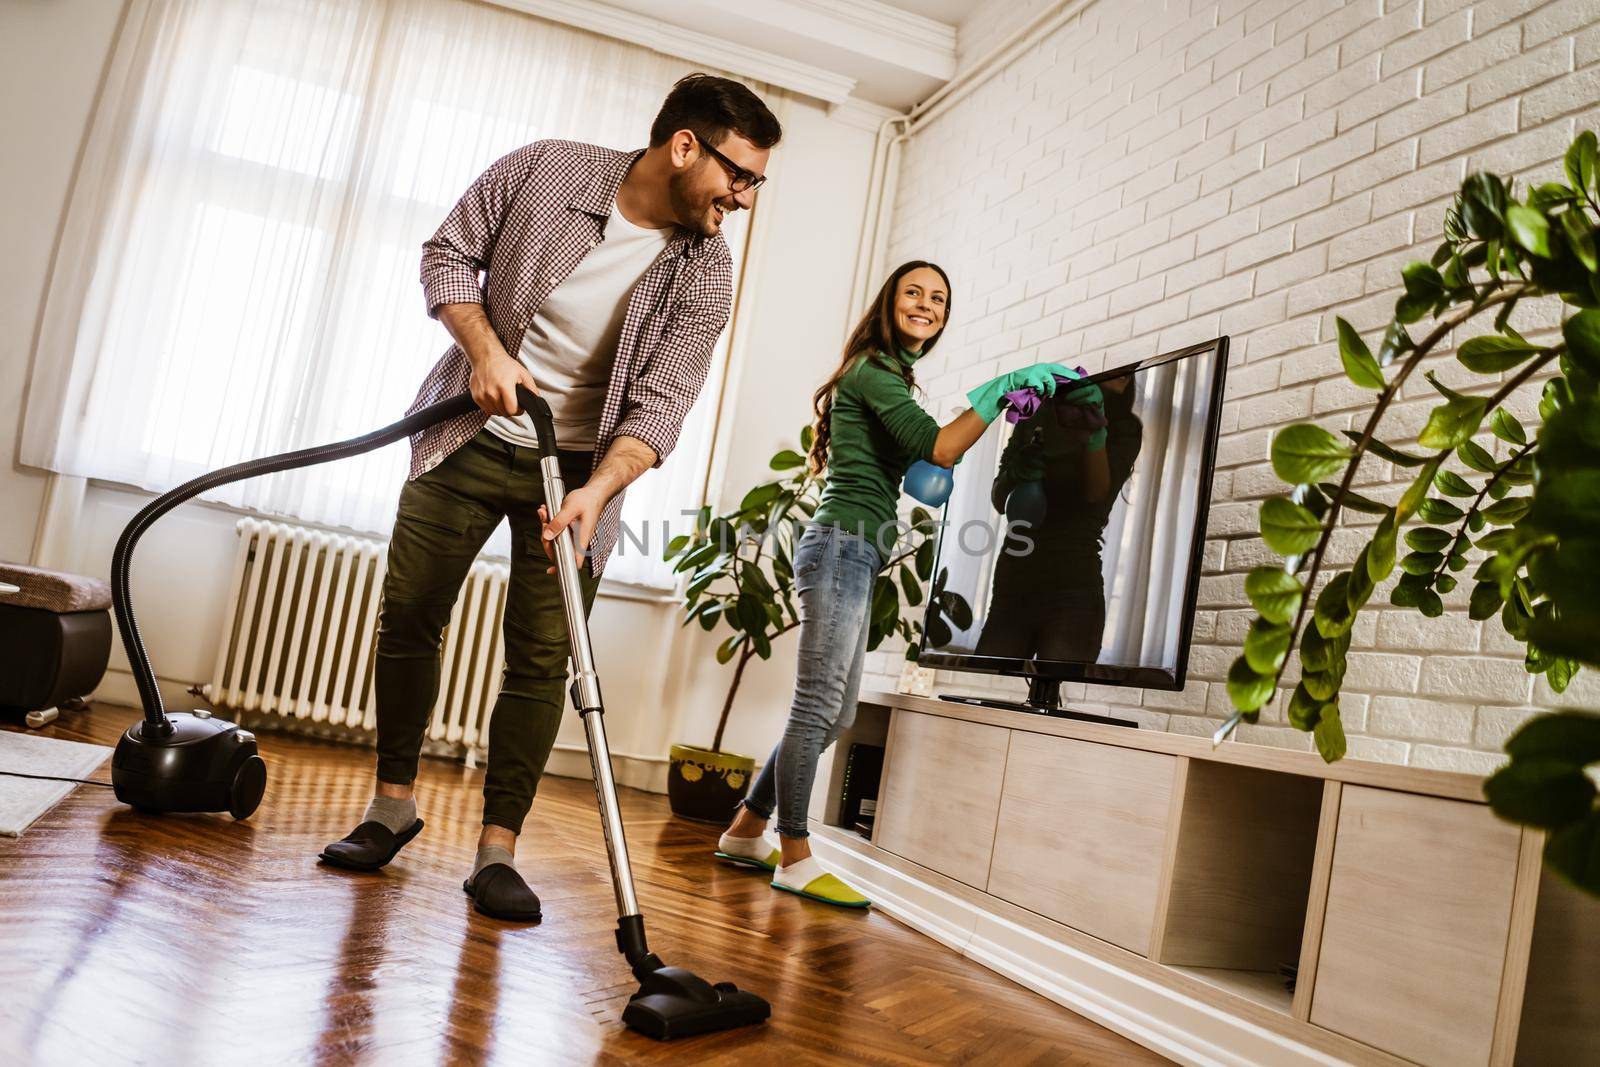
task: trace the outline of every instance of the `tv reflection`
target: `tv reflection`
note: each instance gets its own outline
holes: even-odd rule
[[[1097,662],[1106,619],[1102,552],[1105,529],[1119,495],[1132,472],[1143,444],[1143,424],[1134,412],[1137,388],[1132,373],[1074,388],[1064,381],[1031,418],[1018,423],[1004,449],[991,490],[992,506],[1006,517],[1008,551],[998,553],[988,612],[974,653],[1007,658]]]

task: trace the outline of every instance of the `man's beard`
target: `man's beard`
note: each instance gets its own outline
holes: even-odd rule
[[[698,165],[684,172],[673,174],[669,180],[669,204],[679,225],[707,237],[714,236],[716,230],[708,228],[706,218],[711,202],[698,203],[693,195],[692,177],[699,169]]]

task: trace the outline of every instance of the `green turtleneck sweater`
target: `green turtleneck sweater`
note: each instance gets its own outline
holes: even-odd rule
[[[899,537],[894,528],[901,482],[913,461],[930,458],[940,426],[915,400],[901,375],[864,356],[859,356],[837,385],[831,413],[827,479],[815,520],[870,539],[886,562]],[[897,357],[909,366],[918,355],[900,350]]]

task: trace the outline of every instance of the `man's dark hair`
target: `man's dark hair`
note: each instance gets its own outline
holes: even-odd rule
[[[650,146],[655,147],[665,143],[677,130],[688,129],[712,147],[718,147],[730,133],[737,133],[759,148],[768,149],[776,145],[782,137],[781,125],[764,103],[741,82],[697,72],[680,79],[670,91],[651,127]]]

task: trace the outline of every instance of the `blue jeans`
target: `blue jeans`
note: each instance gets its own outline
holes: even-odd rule
[[[790,838],[808,837],[807,810],[821,752],[854,720],[869,629],[869,609],[874,582],[882,563],[877,550],[868,539],[830,525],[808,525],[796,547],[793,564],[801,618],[796,686],[786,730],[742,804],[762,819],[770,818],[776,806],[778,833]]]

